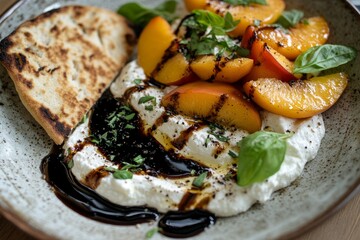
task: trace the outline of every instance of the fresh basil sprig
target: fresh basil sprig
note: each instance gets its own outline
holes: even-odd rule
[[[225,56],[229,58],[233,58],[241,56],[246,56],[250,53],[246,49],[239,47],[239,43],[228,36],[227,33],[233,30],[238,25],[239,21],[233,19],[232,15],[228,13],[223,17],[211,12],[203,10],[195,10],[190,16],[183,21],[181,26],[186,27],[187,31],[186,37],[180,42],[180,49],[188,60],[200,55],[214,55],[218,57],[222,57]]]
[[[238,143],[240,150],[238,157],[238,161],[237,182],[239,186],[246,186],[257,182],[261,182],[276,173],[279,169],[284,159],[287,146],[286,139],[292,135],[290,134],[283,134],[265,131],[258,131],[244,138]]]
[[[295,9],[288,11],[284,11],[277,21],[276,24],[279,24],[286,29],[293,27],[300,22],[303,17],[304,17],[304,13],[301,11]]]
[[[164,18],[169,22],[172,22],[176,18],[175,13],[177,2],[176,0],[167,0],[153,9],[148,8],[134,2],[127,3],[121,6],[118,10],[118,14],[122,15],[135,25],[141,29],[144,28],[151,19],[157,16],[160,16]]]
[[[241,5],[243,6],[247,6],[251,4],[256,4],[265,5],[267,4],[266,0],[223,0],[223,2],[225,2],[235,6]]]
[[[327,44],[319,46],[313,47],[309,49],[305,52],[299,55],[296,59],[294,64],[294,68],[293,73],[314,73],[329,69],[334,68],[347,63],[355,59],[357,55],[357,50],[353,48],[340,45],[336,45]]]

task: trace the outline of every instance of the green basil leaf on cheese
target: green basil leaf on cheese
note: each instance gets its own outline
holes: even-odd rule
[[[247,186],[254,183],[263,181],[274,174],[279,170],[284,159],[287,146],[286,139],[292,135],[263,131],[258,131],[242,139],[238,144],[240,150],[238,156],[238,161],[237,182],[239,186]]]

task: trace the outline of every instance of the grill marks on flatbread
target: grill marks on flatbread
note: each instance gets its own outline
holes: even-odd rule
[[[135,42],[135,37],[132,30],[128,26],[124,18],[111,11],[94,7],[84,6],[69,6],[53,10],[23,24],[9,36],[0,43],[0,60],[7,70],[14,82],[20,98],[27,109],[46,131],[56,144],[60,144],[97,100],[115,77],[126,62]]]

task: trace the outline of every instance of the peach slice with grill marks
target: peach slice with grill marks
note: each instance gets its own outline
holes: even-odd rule
[[[246,82],[243,87],[247,95],[256,103],[265,110],[287,117],[294,118],[307,118],[323,112],[330,108],[340,97],[347,85],[348,81],[348,76],[344,73],[338,73],[325,76],[315,77],[308,80],[298,80],[288,83],[272,78],[264,78],[253,81]]]
[[[311,17],[313,18],[308,18],[306,22],[301,22],[296,25],[288,30],[289,31],[284,31],[278,28],[265,26],[260,28],[256,30],[258,38],[266,42],[270,46],[277,51],[289,59],[293,60],[299,55],[307,50],[312,47],[324,44],[327,40],[329,35],[329,27],[325,19],[321,17]]]
[[[235,20],[240,20],[238,26],[229,34],[234,37],[242,36],[245,32],[247,26],[254,24],[254,21],[260,21],[264,24],[269,24],[273,23],[278,19],[285,8],[285,4],[284,0],[267,0],[267,5],[255,4],[251,4],[248,6],[244,6],[240,5],[236,6],[229,5],[228,3],[215,0],[184,0],[186,6],[189,11],[197,9],[205,9],[223,16],[228,12],[230,12]]]
[[[243,58],[227,59],[223,57],[217,60],[215,56],[210,55],[201,56],[196,58],[195,60],[191,62],[190,66],[192,70],[200,79],[205,80],[211,80],[217,82],[222,82],[233,83],[238,81],[247,74],[249,73],[252,68],[253,64],[253,60],[249,58]]]
[[[158,67],[152,74],[152,77],[157,81],[163,84],[168,85],[181,85],[191,81],[195,81],[199,78],[191,71],[189,63],[182,53],[176,52],[173,56],[166,60],[161,63]]]
[[[175,89],[164,96],[162,100],[162,105],[169,110],[177,113],[214,122],[226,126],[233,126],[237,128],[246,130],[250,132],[254,132],[260,130],[261,124],[259,113],[254,105],[244,97],[240,91],[231,85],[223,83],[213,83],[198,81],[183,85]]]
[[[173,41],[175,41],[176,37],[173,32],[170,25],[166,20],[161,17],[156,17],[151,20],[143,30],[139,38],[138,43],[138,49],[137,58],[139,65],[143,68],[146,75],[150,76],[157,66],[161,61],[167,49],[171,46]]]
[[[254,80],[261,78],[274,78],[279,79],[283,81],[289,81],[298,79],[293,75],[294,63],[290,61],[285,57],[275,50],[270,47],[264,42],[260,40],[256,39],[252,44],[250,54],[250,58],[254,59],[254,66],[249,73],[245,78],[245,81]]]
[[[154,17],[148,24],[141,33],[138,43],[138,63],[143,68],[146,75],[153,78],[160,83],[168,85],[177,85],[197,79],[195,75],[191,72],[189,63],[182,54],[178,52],[179,48],[177,37],[173,32],[169,23],[163,17]]]

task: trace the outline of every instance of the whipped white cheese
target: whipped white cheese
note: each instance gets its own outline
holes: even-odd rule
[[[179,150],[172,145],[172,141],[180,136],[181,132],[189,128],[194,124],[193,120],[180,115],[170,116],[168,120],[157,127],[152,133],[155,139],[164,146],[167,150],[171,149],[183,157],[192,159],[211,168],[211,177],[207,178],[205,188],[200,192],[191,191],[194,177],[189,177],[178,179],[170,179],[163,177],[158,178],[151,176],[134,174],[133,179],[123,180],[113,178],[111,174],[102,178],[99,185],[95,190],[99,194],[114,203],[126,206],[135,206],[144,205],[156,208],[161,212],[166,212],[170,210],[178,210],[179,204],[183,198],[189,191],[197,197],[188,209],[196,208],[201,203],[201,207],[206,209],[218,216],[231,216],[247,210],[257,201],[264,202],[269,199],[274,191],[287,186],[300,175],[307,161],[315,158],[325,131],[324,125],[321,114],[308,119],[299,120],[287,118],[267,112],[261,112],[263,127],[279,133],[294,132],[294,135],[287,140],[287,149],[285,158],[279,171],[264,182],[253,184],[247,187],[239,187],[234,180],[224,178],[236,161],[227,153],[231,151],[238,152],[236,143],[249,133],[245,131],[232,129],[225,131],[224,135],[230,139],[225,143],[217,140],[215,136],[209,135],[209,126],[203,127],[194,131],[184,147]],[[163,90],[156,87],[148,87],[141,91],[135,91],[129,94],[130,105],[139,113],[145,130],[150,129],[163,114],[165,110],[160,104],[163,95],[171,89],[167,88]],[[73,156],[74,167],[70,170],[80,182],[93,170],[103,166],[116,166],[99,153],[96,146],[87,143],[84,148]],[[136,79],[146,79],[143,71],[134,61],[128,64],[115,82],[111,85],[111,91],[116,98],[121,98],[129,88],[133,87],[137,84]],[[89,135],[88,122],[86,121],[77,128],[64,145],[65,149],[73,149],[76,144],[83,141]],[[153,111],[145,110],[146,104],[139,104],[139,99],[147,95],[156,97],[156,105]],[[207,138],[212,139],[204,146]]]

